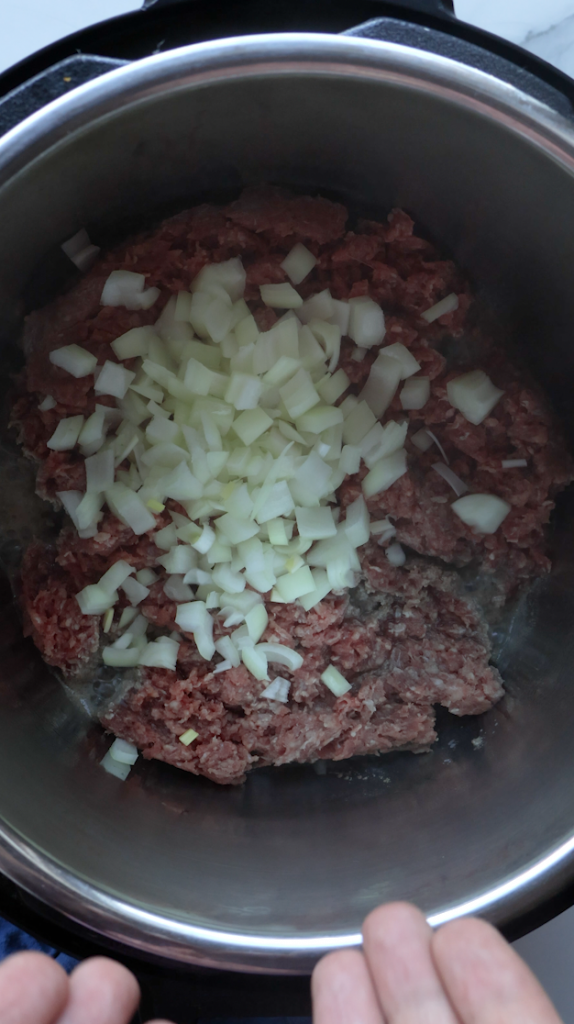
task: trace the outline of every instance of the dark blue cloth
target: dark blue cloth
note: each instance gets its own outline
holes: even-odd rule
[[[78,961],[72,957],[58,951],[47,944],[40,942],[8,922],[0,918],[0,961],[13,953],[25,950],[32,950],[44,953],[52,958],[57,962],[69,973],[76,965]],[[311,1018],[295,1017],[283,1017],[281,1018],[244,1018],[238,1019],[220,1018],[197,1023],[199,1024],[312,1024]]]
[[[38,941],[5,920],[0,919],[0,960],[13,953],[25,950],[32,950],[42,952],[54,959],[69,973],[78,962],[72,957],[58,951],[47,944]]]

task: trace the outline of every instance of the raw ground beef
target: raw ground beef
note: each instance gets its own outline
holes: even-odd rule
[[[455,715],[481,714],[504,693],[499,675],[489,663],[490,643],[482,614],[464,588],[455,568],[471,564],[496,579],[499,604],[550,567],[543,534],[557,495],[573,478],[572,462],[543,396],[474,325],[470,291],[459,270],[413,231],[413,220],[403,211],[393,210],[385,223],[365,221],[346,231],[347,210],[339,204],[271,189],[249,189],[227,207],[201,206],[178,215],[105,255],[73,289],[27,319],[23,342],[27,360],[12,412],[25,453],[38,461],[37,493],[52,500],[57,491],[85,488],[83,459],[75,452],[51,452],[45,445],[61,417],[94,411],[93,377],[75,380],[48,361],[49,351],[76,342],[103,360],[116,360],[109,343],[131,327],[154,323],[171,294],[185,288],[204,265],[240,255],[247,272],[246,298],[262,330],[271,327],[277,316],[260,302],[259,285],[287,280],[280,263],[298,240],[317,257],[317,266],[298,288],[304,298],[326,287],[339,300],[368,294],[384,307],[387,329],[384,345],[399,341],[412,352],[431,381],[431,397],[423,410],[409,413],[413,431],[426,425],[438,437],[452,468],[474,491],[498,494],[513,508],[493,535],[477,535],[450,510],[451,488],[431,467],[439,456],[435,448],[423,454],[407,439],[408,471],[392,487],[367,501],[372,518],[391,517],[409,556],[403,568],[392,567],[382,546],[372,541],[361,550],[361,580],[353,592],[329,596],[307,613],[298,605],[267,604],[269,623],[263,638],[298,649],[304,660],[298,672],[281,669],[291,682],[288,704],[259,697],[262,687],[243,666],[219,673],[197,653],[192,636],[184,636],[176,671],[143,669],[141,681],[102,720],[107,730],[136,744],[145,757],[160,759],[223,784],[240,782],[251,767],[406,749],[426,751],[434,740],[434,705],[442,705]],[[151,534],[138,537],[107,512],[94,539],[80,540],[71,524],[64,527],[54,549],[35,544],[24,558],[21,593],[26,626],[46,661],[72,676],[96,656],[101,639],[99,618],[81,615],[74,595],[122,557],[137,569],[154,566],[160,553]],[[505,394],[482,425],[473,426],[447,402],[446,385],[462,369],[482,368]],[[147,312],[100,306],[101,289],[110,271],[122,268],[147,274],[147,285],[161,288],[159,301]],[[175,628],[175,604],[165,596],[160,578],[141,608],[159,632]],[[377,352],[371,349],[360,363],[352,358],[353,343],[345,338],[340,361],[358,394]],[[338,667],[353,688],[337,699],[319,679],[329,662]],[[453,290],[458,296],[459,308],[428,325],[420,314]],[[338,497],[343,508],[359,494],[364,470],[343,482]],[[502,459],[527,458],[528,468],[501,469]],[[382,422],[403,414],[397,394]],[[453,370],[441,352],[454,350],[460,338],[460,352]],[[56,400],[56,408],[40,413],[38,403],[48,394]],[[192,727],[200,736],[188,747],[178,737]],[[171,522],[167,511],[156,517],[158,529]],[[463,352],[480,351],[480,360],[464,360]]]

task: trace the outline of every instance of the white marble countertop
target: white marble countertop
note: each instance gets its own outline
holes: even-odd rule
[[[528,49],[574,77],[574,0],[487,0],[454,0],[457,16],[461,19],[505,38]],[[19,0],[10,4],[6,1],[0,38],[0,72],[38,49],[88,25],[139,8],[141,0]],[[516,947],[538,976],[555,1002],[565,1024],[574,1024],[574,907],[547,925],[516,943]]]

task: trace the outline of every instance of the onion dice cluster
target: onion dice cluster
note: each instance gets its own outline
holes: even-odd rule
[[[163,591],[177,604],[175,623],[193,637],[202,658],[222,657],[216,672],[243,665],[258,679],[269,683],[262,695],[285,702],[290,682],[279,676],[270,681],[270,663],[296,672],[303,660],[297,652],[279,644],[260,642],[268,622],[264,601],[297,602],[309,611],[327,595],[354,586],[360,565],[357,551],[373,534],[385,542],[395,534],[390,521],[371,523],[365,499],[389,488],[408,470],[405,443],[408,421],[380,422],[398,390],[403,410],[422,409],[430,397],[430,380],[417,374],[421,365],[400,342],[380,348],[360,395],[347,394],[350,379],[338,365],[342,335],[350,336],[360,353],[385,341],[385,319],[380,306],[367,296],[338,302],[325,290],[304,301],[295,288],[313,268],[316,259],[303,245],[296,245],[282,265],[292,283],[261,285],[262,302],[284,314],[269,331],[260,331],[243,297],[247,275],[239,258],[203,268],[187,291],[171,297],[154,326],[134,328],[111,343],[116,359],[98,367],[94,356],[75,344],[52,351],[50,361],[77,378],[93,374],[95,394],[115,398],[115,407],[97,403],[93,415],[62,418],[47,446],[56,451],[78,447],[85,458],[86,492],[61,492],[59,496],[82,538],[96,535],[104,506],[138,536],[153,530],[160,565],[167,575]],[[102,615],[104,633],[111,631],[121,590],[129,602],[113,628],[121,635],[102,651],[104,662],[115,667],[148,666],[175,669],[180,634],[148,640],[146,618],[137,609],[159,577],[151,568],[138,571],[121,559],[97,582],[76,595],[83,614]],[[501,395],[480,370],[449,383],[449,399],[472,422],[481,422]],[[101,304],[149,309],[159,297],[159,289],[145,287],[145,275],[114,270],[104,285]],[[452,505],[453,511],[476,529],[491,532],[503,520],[505,503],[491,495],[465,495]],[[362,493],[341,518],[335,494],[345,477],[366,464]],[[321,678],[338,697],[350,686],[332,665]],[[157,530],[156,517],[171,498],[182,511],[170,511],[171,524]],[[457,306],[452,295],[427,312],[428,321]],[[395,543],[388,551],[394,565],[404,564],[404,551]],[[214,615],[232,632],[214,641]],[[442,462],[433,467],[452,484],[454,475]]]

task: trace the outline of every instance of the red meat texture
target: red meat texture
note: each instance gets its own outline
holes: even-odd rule
[[[452,489],[432,467],[444,457],[435,446],[423,454],[407,439],[408,472],[389,488],[367,501],[372,519],[391,516],[397,539],[410,550],[404,567],[392,567],[382,546],[372,541],[361,550],[362,571],[356,592],[329,596],[307,613],[300,605],[265,602],[270,620],[263,638],[296,649],[304,659],[299,671],[279,670],[291,682],[287,704],[261,697],[264,687],[243,666],[220,672],[200,657],[191,635],[184,635],[176,671],[143,668],[140,681],[102,720],[107,730],[136,744],[146,758],[156,758],[219,783],[240,783],[252,767],[383,753],[396,748],[426,752],[435,739],[435,704],[457,715],[477,715],[491,707],[503,694],[501,679],[489,662],[490,642],[482,614],[463,586],[455,568],[472,563],[497,580],[500,603],[549,567],[544,534],[557,494],[573,479],[572,461],[543,396],[473,324],[471,292],[460,271],[413,231],[414,223],[404,211],[393,210],[385,223],[364,221],[347,231],[348,210],[326,199],[295,196],[274,188],[247,189],[237,201],[225,207],[203,205],[180,214],[106,254],[73,289],[27,319],[23,342],[27,360],[13,406],[13,418],[26,454],[38,461],[37,491],[44,498],[85,487],[83,460],[76,452],[51,452],[45,444],[62,417],[94,410],[93,376],[77,380],[48,361],[51,350],[75,342],[97,355],[99,362],[116,359],[109,343],[132,327],[154,323],[170,295],[187,288],[202,266],[240,255],[247,270],[246,299],[262,330],[271,327],[277,316],[260,302],[259,285],[288,280],[280,264],[296,242],[304,242],[318,263],[298,289],[304,297],[328,287],[338,300],[367,294],[381,304],[386,314],[386,345],[399,341],[412,352],[431,381],[431,397],[423,410],[410,412],[409,436],[424,426],[435,433],[452,468],[473,491],[497,494],[511,505],[511,511],[494,535],[476,534],[451,511]],[[137,569],[153,567],[160,577],[140,609],[158,632],[175,629],[175,605],[162,591],[166,573],[155,562],[160,553],[151,534],[139,538],[106,512],[95,537],[82,541],[71,524],[64,527],[54,549],[34,544],[24,559],[21,594],[26,628],[47,662],[72,676],[95,657],[102,642],[100,618],[81,614],[74,595],[122,557]],[[483,368],[505,394],[484,422],[474,427],[448,403],[446,384],[463,369]],[[157,286],[162,293],[152,310],[136,312],[99,305],[103,283],[114,268],[145,273],[147,286]],[[353,343],[344,338],[340,362],[358,394],[377,352],[371,349],[361,361],[352,359]],[[440,348],[458,338],[471,338],[483,357],[450,371]],[[335,665],[351,684],[351,690],[337,699],[320,679],[328,664]],[[428,325],[420,314],[454,290],[459,308]],[[364,469],[341,484],[338,501],[343,509],[360,494]],[[527,468],[502,469],[503,459],[527,459]],[[382,422],[403,414],[397,395]],[[40,413],[38,405],[47,394],[56,400],[56,408]],[[199,736],[187,747],[178,738],[190,728]],[[157,517],[157,530],[171,522],[166,511]],[[215,635],[230,633],[216,620]]]

